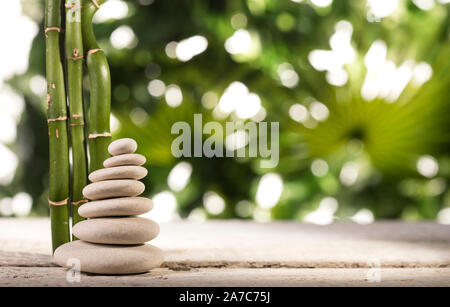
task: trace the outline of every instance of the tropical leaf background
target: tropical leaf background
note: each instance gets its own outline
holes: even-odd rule
[[[109,0],[96,16],[95,32],[110,61],[113,82],[112,123],[114,137],[133,137],[139,142],[139,151],[147,156],[149,172],[146,194],[154,199],[157,208],[149,215],[159,221],[178,219],[240,218],[267,221],[275,219],[291,219],[319,224],[340,220],[369,223],[376,219],[436,219],[442,223],[450,223],[450,193],[448,189],[450,174],[450,113],[449,94],[450,78],[449,9],[448,0],[374,0],[360,1],[332,0],[182,0],[175,1],[147,0],[131,1]],[[0,50],[1,75],[0,158],[0,216],[47,215],[48,145],[44,106],[45,84],[44,78],[43,1],[11,0],[0,3],[1,33],[12,41]],[[259,158],[175,158],[171,153],[171,144],[177,135],[170,134],[172,125],[180,121],[192,123],[195,112],[203,115],[203,121],[255,121],[280,122],[280,162],[274,169],[261,169]],[[219,139],[228,146],[230,139]],[[89,94],[86,78],[86,99]]]

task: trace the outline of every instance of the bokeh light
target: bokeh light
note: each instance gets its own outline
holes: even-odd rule
[[[131,137],[137,140],[140,152],[147,157],[149,174],[143,181],[147,184],[147,195],[155,197],[155,219],[168,222],[182,217],[197,222],[212,218],[239,218],[265,222],[280,219],[290,219],[324,225],[341,220],[367,225],[379,219],[434,220],[447,225],[450,205],[449,183],[448,104],[448,0],[367,0],[362,2],[322,0],[294,0],[285,2],[270,0],[227,1],[225,5],[179,0],[176,6],[167,1],[142,0],[136,1],[108,0],[95,16],[94,30],[100,46],[107,54],[112,75],[111,131],[114,138]],[[43,1],[26,2],[11,0],[0,3],[1,31],[8,46],[0,50],[0,216],[48,215],[48,143],[45,101],[46,90],[43,29]],[[268,125],[268,130],[255,137],[241,127],[212,137],[231,157],[173,157],[170,144],[176,136],[170,132],[174,122],[186,122],[194,131],[193,114],[202,114],[203,125],[211,121],[225,129],[227,123]],[[279,152],[279,162],[274,169],[263,169],[261,163],[267,157],[240,157],[254,142]],[[279,123],[279,136],[275,139],[270,129],[273,122]],[[86,76],[84,98],[89,98],[88,76]],[[212,136],[200,133],[199,139],[204,141]]]

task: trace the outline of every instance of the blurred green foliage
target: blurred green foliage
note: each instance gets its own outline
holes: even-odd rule
[[[186,158],[193,170],[189,183],[183,190],[175,192],[179,214],[184,217],[193,212],[211,218],[302,219],[317,208],[325,197],[334,197],[340,205],[334,215],[345,220],[363,208],[369,209],[376,218],[434,219],[442,208],[450,206],[450,193],[447,188],[450,176],[449,31],[449,5],[438,3],[428,11],[420,9],[412,1],[400,0],[395,12],[384,18],[370,18],[366,1],[335,0],[329,7],[318,7],[305,0],[300,3],[286,0],[201,0],[153,1],[127,1],[128,11],[123,19],[111,19],[95,25],[95,32],[110,61],[113,86],[112,113],[121,122],[113,137],[131,137],[137,140],[140,152],[148,157],[149,176],[146,180],[149,196],[169,189],[167,179],[170,172],[180,161],[171,155],[170,146],[176,135],[171,135],[171,125],[178,121],[193,122],[193,113],[202,113],[204,120],[216,120],[211,109],[205,108],[205,93],[219,98],[233,81],[240,81],[260,97],[267,114],[264,121],[280,123],[280,164],[274,169],[260,169],[258,159],[206,158]],[[13,79],[10,83],[26,97],[26,114],[19,127],[18,150],[29,154],[20,156],[22,162],[11,185],[0,189],[6,195],[25,190],[34,197],[34,214],[46,215],[47,206],[47,138],[43,98],[31,93],[28,84],[31,77],[44,72],[44,44],[42,30],[33,43],[28,73]],[[384,41],[387,47],[387,58],[399,67],[408,60],[428,63],[432,69],[432,78],[420,86],[406,85],[400,96],[391,103],[385,98],[363,99],[361,92],[367,73],[365,55],[376,39]],[[354,59],[344,67],[349,79],[341,86],[330,85],[326,71],[316,71],[308,57],[314,49],[330,50],[329,40],[335,31],[336,23],[347,20],[352,26],[351,46],[355,53]],[[283,192],[277,205],[270,209],[259,208],[254,200],[261,175],[274,171],[283,179]],[[209,42],[206,50],[186,62],[167,56],[169,42],[178,42],[195,35],[202,35]],[[182,105],[174,108],[168,105],[165,98],[151,96],[147,89],[149,82],[155,79],[180,86],[183,97]],[[293,104],[299,104],[310,110],[315,101],[320,101],[329,111],[328,119],[322,121],[311,118],[304,122],[295,121],[290,114]],[[246,29],[252,38],[252,48],[247,53],[232,55],[223,46],[238,29]],[[122,49],[114,48],[109,35],[123,25],[129,26],[135,34],[134,41]],[[226,208],[219,214],[212,214],[203,208],[204,194],[212,190],[225,200]],[[283,86],[279,71],[282,64],[300,77],[296,86]],[[42,24],[42,2],[27,7],[29,14]],[[418,172],[418,161],[425,156],[425,171]],[[400,82],[395,75],[390,82]],[[233,120],[232,115],[220,121]],[[437,172],[426,172],[438,166]]]

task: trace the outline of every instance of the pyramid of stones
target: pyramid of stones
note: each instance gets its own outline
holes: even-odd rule
[[[73,234],[81,240],[71,242],[60,247],[55,251],[54,258],[55,263],[62,266],[68,266],[67,261],[74,258],[80,261],[81,271],[100,274],[132,274],[146,272],[161,265],[163,259],[161,250],[154,246],[145,243],[155,238],[159,233],[159,225],[151,220],[136,216],[150,211],[153,207],[152,200],[138,196],[145,191],[145,185],[138,180],[144,178],[147,174],[147,170],[142,166],[146,161],[145,157],[135,153],[137,145],[134,140],[126,138],[117,140],[111,143],[108,150],[112,156],[104,161],[104,168],[93,172],[88,176],[91,183],[84,188],[83,195],[91,201],[79,207],[79,214],[88,219],[76,224],[73,228]]]

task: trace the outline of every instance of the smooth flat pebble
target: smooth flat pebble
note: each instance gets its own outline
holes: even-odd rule
[[[152,200],[144,197],[124,197],[122,198],[117,198],[93,201],[84,204],[79,207],[78,212],[82,217],[89,218],[101,217],[120,216],[125,216],[138,215],[143,214],[152,210],[153,206]]]
[[[89,273],[111,275],[132,274],[143,273],[160,266],[163,261],[163,254],[160,249],[152,245],[137,245],[131,246],[115,245],[93,244],[78,240],[63,245],[56,249],[53,258],[53,262],[58,265],[64,267],[73,268],[69,260],[74,258],[80,260],[80,271]]]
[[[105,244],[117,244],[122,245],[141,244],[149,241],[155,238],[159,233],[160,229],[158,224],[151,220],[140,217],[110,217],[108,218],[97,218],[85,220],[78,223],[73,227],[73,234],[79,239],[87,242]]]
[[[97,182],[106,180],[121,179],[134,179],[136,180],[144,178],[148,173],[147,169],[141,166],[135,166],[129,165],[127,166],[120,166],[100,169],[93,172],[89,175],[89,180],[92,182]]]
[[[95,200],[111,198],[118,197],[134,197],[139,195],[143,193],[145,189],[145,186],[142,182],[134,180],[105,180],[107,181],[95,182],[90,184],[86,186],[83,190],[83,194],[87,199],[91,200]]]
[[[115,156],[123,154],[129,154],[134,153],[137,149],[137,145],[136,141],[130,138],[121,138],[123,139],[118,139],[112,142],[108,147],[108,151],[111,155]]]
[[[137,154],[124,154],[122,155],[114,156],[106,159],[102,165],[106,168],[118,166],[133,165],[139,166],[145,164],[146,160],[146,159],[143,155]]]

